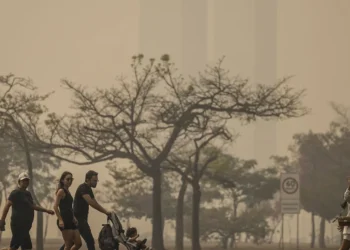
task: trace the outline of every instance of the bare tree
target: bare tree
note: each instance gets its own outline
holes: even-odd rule
[[[184,183],[183,188],[188,183],[192,188],[192,250],[201,250],[200,241],[199,223],[200,213],[201,189],[200,182],[210,164],[216,160],[221,151],[219,148],[213,147],[214,140],[220,138],[229,141],[233,138],[224,125],[225,121],[212,123],[210,122],[211,118],[208,116],[202,126],[198,126],[198,132],[196,136],[188,135],[188,140],[184,140],[185,144],[181,146],[181,151],[179,150],[172,152],[163,166],[164,169],[173,171],[180,174]],[[179,250],[183,249],[183,213],[181,213],[181,206],[183,207],[182,201],[184,197],[180,197],[180,194],[185,195],[179,192],[176,222],[176,249]]]
[[[0,86],[1,90],[0,95],[0,115],[1,133],[18,145],[24,152],[29,175],[32,181],[30,182],[29,189],[33,196],[34,202],[39,205],[40,205],[33,187],[33,183],[34,179],[33,174],[33,165],[30,146],[28,142],[28,135],[23,127],[23,126],[27,127],[27,122],[37,123],[41,114],[44,112],[43,106],[40,104],[50,95],[44,95],[42,96],[35,93],[36,88],[34,86],[31,80],[9,74],[5,76],[0,76]],[[37,221],[37,250],[43,250],[43,214],[38,212]]]
[[[286,84],[289,77],[275,84],[251,86],[247,80],[229,76],[227,71],[222,68],[222,59],[217,65],[210,67],[196,78],[185,79],[176,70],[168,55],[163,55],[159,63],[152,59],[144,65],[143,55],[133,56],[131,67],[133,74],[131,81],[124,77],[118,77],[118,87],[88,91],[82,86],[73,83],[67,80],[62,81],[63,85],[69,89],[73,95],[73,108],[76,112],[72,115],[59,116],[55,114],[51,114],[46,122],[48,131],[42,131],[32,124],[28,124],[27,130],[32,133],[31,143],[42,150],[53,149],[52,155],[69,162],[81,165],[86,165],[118,158],[129,159],[142,171],[153,179],[153,248],[160,250],[164,249],[162,233],[161,194],[161,167],[176,143],[182,140],[208,116],[213,120],[234,118],[249,122],[255,120],[257,116],[268,119],[273,117],[282,118],[300,117],[308,112],[302,105],[301,100],[304,90],[295,91]]]
[[[350,128],[350,120],[349,111],[349,107],[344,106],[344,105],[333,102],[330,103],[332,109],[333,109],[337,116],[337,122],[341,125],[345,127]]]

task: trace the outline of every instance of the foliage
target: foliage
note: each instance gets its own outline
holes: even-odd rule
[[[40,120],[41,116],[46,110],[45,106],[41,103],[50,95],[40,95],[36,93],[36,88],[31,80],[19,77],[10,74],[5,76],[0,76],[0,132],[0,156],[1,154],[0,169],[1,177],[0,182],[4,185],[8,186],[12,183],[16,183],[17,175],[19,171],[33,171],[35,196],[40,201],[45,200],[49,201],[53,198],[46,196],[52,191],[54,178],[50,173],[53,169],[57,169],[61,164],[58,160],[46,155],[35,152],[27,143],[29,135],[25,129],[28,125],[37,126]],[[26,151],[30,152],[31,161],[32,166],[28,166],[28,160],[26,155]],[[27,169],[30,167],[34,169]],[[12,179],[11,183],[8,182]]]
[[[221,204],[218,206],[210,208],[202,206],[200,216],[200,231],[202,239],[216,238],[221,240],[224,238],[230,237],[235,233],[247,233],[253,236],[257,239],[265,238],[270,232],[270,228],[266,219],[276,217],[276,211],[270,206],[270,201],[279,188],[278,170],[274,167],[259,169],[255,169],[257,163],[253,160],[243,160],[225,153],[221,153],[216,160],[211,163],[207,170],[207,173],[202,182],[203,186],[212,188],[213,193],[202,192],[208,201]],[[192,224],[186,220],[186,236],[191,237],[192,233],[189,228]]]
[[[274,167],[262,168],[256,169],[257,163],[255,160],[243,160],[228,154],[221,154],[216,161],[212,162],[210,168],[208,168],[207,177],[213,182],[220,185],[228,192],[229,192],[228,197],[232,198],[237,205],[242,202],[249,206],[251,206],[262,201],[272,199],[274,194],[276,193],[279,188],[278,168]]]
[[[31,152],[31,157],[34,167],[33,171],[33,175],[34,179],[33,182],[35,194],[39,202],[44,201],[49,202],[53,202],[53,197],[51,194],[53,193],[55,186],[55,181],[56,177],[50,173],[54,170],[60,168],[60,163],[57,159],[41,154],[35,152]],[[0,164],[1,162],[0,169],[1,174],[0,181],[3,187],[12,188],[10,187],[16,186],[18,174],[23,171],[28,171],[26,159],[23,150],[13,143],[10,143],[8,139],[0,138],[0,155],[1,157]]]
[[[300,176],[300,186],[301,202],[304,210],[311,212],[327,220],[331,220],[339,211],[339,205],[342,200],[342,195],[346,188],[346,181],[344,177],[348,170],[347,165],[338,164],[344,157],[341,151],[344,150],[339,145],[326,143],[332,133],[330,132],[324,134],[320,133],[317,134],[310,131],[309,133],[303,134],[298,134],[294,136],[294,144],[292,150],[295,163],[291,163],[288,165],[296,165],[299,170]],[[343,178],[344,182],[339,181]],[[337,193],[340,195],[333,195]]]
[[[143,218],[150,219],[153,217],[152,211],[152,180],[133,165],[129,166],[120,166],[115,163],[117,162],[112,162],[106,165],[109,171],[112,180],[108,180],[103,183],[104,191],[100,196],[105,202],[114,203],[113,208],[123,219],[131,218],[135,218],[139,219]],[[175,208],[176,198],[174,198],[173,191],[170,186],[171,180],[168,180],[171,176],[165,174],[162,188],[163,194],[162,196],[163,214],[166,220],[175,218]]]
[[[289,148],[292,157],[282,157],[274,156],[273,158],[276,166],[287,172],[300,172],[300,191],[302,207],[305,211],[310,212],[323,218],[329,221],[339,212],[343,194],[346,188],[346,180],[345,178],[348,174],[348,167],[350,163],[350,126],[348,113],[348,109],[344,106],[332,103],[332,107],[337,115],[337,119],[331,122],[327,131],[322,133],[309,132],[297,134],[293,136],[293,143]]]
[[[190,134],[202,131],[207,125],[208,116],[213,121],[219,122],[233,118],[248,122],[253,121],[258,117],[267,119],[299,117],[304,115],[309,111],[300,103],[305,90],[296,91],[287,84],[289,78],[285,78],[272,85],[263,85],[251,86],[248,80],[229,76],[229,72],[222,67],[222,60],[216,65],[207,69],[196,78],[185,80],[183,76],[179,74],[169,56],[163,56],[158,64],[155,59],[150,59],[149,63],[145,63],[143,55],[133,56],[131,67],[133,75],[131,80],[124,77],[118,77],[118,87],[89,91],[83,86],[75,84],[67,80],[62,80],[63,85],[68,88],[73,95],[73,103],[72,108],[76,111],[73,115],[60,116],[56,114],[50,114],[47,121],[48,131],[38,131],[35,127],[27,126],[36,139],[40,138],[41,146],[54,148],[56,156],[77,164],[89,164],[117,158],[125,158],[130,160],[146,174],[150,174],[150,168],[159,168],[159,164],[152,164],[164,162],[176,142],[181,138],[186,138]],[[77,155],[82,157],[83,161],[73,159]]]
[[[211,208],[203,209],[201,211],[201,222],[200,227],[201,239],[205,241],[212,239],[221,240],[224,238],[231,237],[233,232],[236,233],[247,233],[254,237],[257,240],[263,239],[269,235],[271,229],[268,224],[267,220],[274,212],[269,203],[265,202],[254,205],[253,207],[244,209],[240,215],[236,218],[229,216],[232,212],[232,208],[228,207]],[[185,219],[186,236],[191,237],[191,220]]]
[[[161,217],[160,190],[161,182],[159,181],[162,164],[168,159],[169,154],[184,145],[185,139],[209,129],[213,131],[226,131],[225,122],[230,119],[236,119],[245,122],[252,122],[258,118],[267,119],[280,119],[304,116],[308,111],[301,102],[305,90],[295,90],[286,83],[290,78],[285,78],[271,85],[251,85],[248,80],[229,76],[229,72],[222,67],[222,60],[216,65],[208,68],[196,78],[185,79],[182,75],[177,73],[175,66],[168,55],[163,55],[158,63],[152,58],[145,64],[143,55],[133,56],[131,67],[133,75],[131,80],[122,77],[118,78],[118,87],[89,91],[85,88],[66,80],[62,81],[64,86],[68,88],[73,95],[72,106],[74,113],[70,115],[62,116],[55,114],[49,114],[46,123],[46,130],[41,130],[37,123],[38,114],[22,117],[28,122],[21,124],[28,135],[28,143],[39,152],[53,155],[59,159],[73,163],[83,165],[106,161],[118,158],[129,159],[145,174],[152,177],[155,184],[152,195],[157,204],[153,208],[153,218]],[[159,218],[153,222],[153,232],[155,247],[162,250],[161,223]],[[43,112],[42,106],[32,101],[31,111]]]

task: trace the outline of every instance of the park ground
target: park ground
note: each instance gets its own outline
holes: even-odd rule
[[[267,244],[258,246],[249,244],[240,243],[237,247],[236,249],[242,249],[247,250],[251,249],[270,250],[279,249],[278,244]],[[44,250],[58,250],[62,243],[62,240],[58,239],[49,239],[45,241]],[[202,244],[202,250],[220,250],[221,248],[217,246],[213,245],[207,245],[203,243]],[[299,249],[300,250],[316,250],[319,248],[310,248],[308,244],[300,244]],[[285,243],[284,250],[295,250],[297,249],[296,245],[286,244]],[[1,249],[8,246],[9,240],[10,239],[3,239],[1,243],[0,248]],[[331,249],[335,250],[339,249],[339,246],[333,245],[335,246],[328,246],[327,249]],[[175,246],[171,245],[166,245],[166,249],[169,250],[173,250]],[[83,241],[83,246],[80,250],[87,250]],[[187,246],[184,250],[191,250],[191,246]],[[122,246],[121,245],[120,250],[126,249]],[[35,250],[35,244],[32,249]],[[33,243],[35,243],[35,240],[33,240]],[[98,246],[96,245],[96,246],[98,250]]]

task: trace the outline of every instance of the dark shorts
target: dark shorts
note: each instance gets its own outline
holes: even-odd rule
[[[95,243],[93,235],[92,235],[90,227],[86,218],[82,218],[76,217],[78,221],[78,228],[81,236],[84,240],[86,243],[87,249],[90,250],[95,250]],[[60,250],[64,250],[64,246],[65,245],[61,246]]]
[[[76,230],[77,228],[78,227],[74,224],[73,220],[63,221],[64,223],[64,228],[59,227],[59,222],[57,219],[57,225],[60,230],[60,231],[67,230]]]
[[[23,249],[32,249],[32,243],[31,239],[30,234],[31,225],[15,225],[11,224],[12,238],[10,244],[10,248],[13,249],[17,249],[20,247]]]

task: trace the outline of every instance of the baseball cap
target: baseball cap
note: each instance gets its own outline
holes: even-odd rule
[[[29,179],[30,180],[29,176],[26,172],[22,172],[18,177],[18,181],[20,181],[25,179]]]

